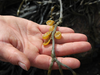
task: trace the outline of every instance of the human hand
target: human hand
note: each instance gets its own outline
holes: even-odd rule
[[[9,62],[15,65],[19,65],[21,67],[26,70],[28,70],[30,66],[32,66],[43,69],[48,69],[51,62],[51,56],[52,44],[50,44],[46,46],[43,45],[43,41],[42,36],[45,32],[49,31],[49,26],[45,25],[40,25],[31,21],[24,19],[16,17],[10,16],[0,16],[0,60],[2,61]],[[55,40],[56,45],[55,46],[55,53],[57,57],[58,60],[64,64],[74,69],[74,68],[78,68],[80,65],[80,61],[77,59],[69,57],[64,57],[66,58],[60,57],[63,56],[78,53],[84,52],[90,50],[91,48],[91,47],[90,43],[87,42],[87,38],[84,34],[74,33],[75,32],[71,29],[66,27],[58,27],[57,30],[59,30],[62,34],[62,38],[59,40]],[[56,63],[54,63],[53,68],[54,69],[58,69],[58,67]]]

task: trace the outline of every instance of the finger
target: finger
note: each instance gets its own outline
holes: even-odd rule
[[[60,44],[56,44],[55,47],[55,52],[56,56],[63,56],[77,53],[85,52],[91,49],[91,47],[90,43],[86,42],[72,42],[70,43]],[[47,45],[49,46],[42,46],[42,49],[40,53],[42,54],[51,55],[52,45]]]
[[[15,65],[18,65],[25,70],[28,70],[30,66],[30,63],[26,56],[21,52],[15,48],[11,45],[3,42],[0,42],[0,47],[1,45],[0,50],[0,55],[1,59],[0,60],[7,62],[9,62]]]
[[[65,43],[68,42],[66,43],[70,42],[74,42],[78,41],[76,42],[81,41],[87,41],[87,36],[83,34],[77,33],[66,33],[62,34],[62,35],[61,39],[55,39],[56,43],[62,44],[60,43]]]
[[[62,33],[74,33],[74,30],[70,28],[66,27],[57,27],[57,31],[60,31]],[[49,31],[50,26],[46,25],[39,25],[38,27],[39,29],[43,34]]]
[[[52,58],[50,57],[52,56],[42,55],[37,55],[33,62],[34,62],[33,66],[41,69],[48,69],[51,63]],[[77,68],[81,65],[80,64],[79,60],[78,60],[74,58],[70,58],[66,57],[68,58],[57,57],[58,60],[62,63],[68,66],[73,69]],[[58,69],[57,63],[54,63],[53,65],[53,69]],[[63,67],[61,68],[65,69],[67,68]]]

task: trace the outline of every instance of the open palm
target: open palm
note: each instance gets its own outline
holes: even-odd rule
[[[22,67],[23,69],[28,70],[30,66],[32,66],[43,69],[48,69],[51,62],[51,56],[52,44],[50,44],[47,46],[43,46],[43,41],[42,36],[45,32],[49,31],[49,26],[45,25],[40,25],[31,21],[24,19],[16,17],[10,16],[0,16],[0,60],[7,62],[9,62],[15,65],[18,65]],[[79,60],[74,58],[68,57],[64,58],[59,56],[64,56],[66,55],[78,53],[88,51],[91,47],[90,43],[87,42],[87,37],[85,35],[77,33],[73,33],[75,32],[71,29],[66,27],[58,27],[57,30],[59,30],[62,34],[62,38],[59,40],[55,40],[56,43],[55,48],[55,52],[58,60],[72,68],[77,68],[81,65],[80,64]],[[53,69],[57,69],[58,68],[56,63],[54,63]]]

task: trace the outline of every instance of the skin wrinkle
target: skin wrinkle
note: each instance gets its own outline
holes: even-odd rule
[[[23,50],[22,44],[19,39],[18,37],[16,40],[16,37],[12,37],[12,34],[11,37],[8,38],[10,38],[9,41],[14,47],[21,51]],[[13,44],[17,43],[16,44],[16,45]],[[15,35],[17,36],[16,33]]]
[[[37,49],[37,53],[39,53],[39,50],[37,48],[39,47],[34,46],[35,48],[36,49]],[[35,45],[30,41],[28,41],[33,45]]]
[[[23,53],[27,56],[29,56],[27,57],[30,61],[31,66],[33,65],[33,66],[36,66],[36,65],[33,65],[33,63],[31,63],[31,62],[34,62],[35,63],[35,60],[37,56],[37,54],[34,54],[34,52],[37,53],[37,52],[35,52],[36,50],[34,47],[36,47],[33,45],[33,47],[31,47],[32,45],[30,45],[31,44],[29,40],[29,43],[26,44],[25,48]],[[34,49],[33,52],[32,49]],[[32,55],[34,55],[33,57]],[[31,49],[29,50],[29,49]],[[35,50],[35,51],[34,50]],[[38,51],[38,50],[37,50]],[[31,51],[31,52],[30,51]]]
[[[67,27],[68,29],[66,30],[69,30],[65,32],[70,33],[68,32],[73,33],[74,33],[74,29],[73,31],[72,29]],[[61,30],[59,25],[58,27],[57,25],[57,31],[63,31],[63,33],[65,33],[64,30]],[[64,28],[63,26],[62,28]]]
[[[6,42],[4,42],[0,41],[0,58],[2,59],[3,54],[4,54],[2,50],[2,48],[4,51],[4,48],[1,47],[4,45],[5,45]],[[5,60],[4,57],[3,60]],[[3,42],[3,45],[2,44]]]
[[[61,56],[59,55],[60,53],[60,52],[57,45],[55,45],[55,55],[57,56]],[[64,48],[62,47],[65,45],[62,45],[60,50]],[[61,44],[60,43],[60,45],[61,45]]]
[[[17,28],[16,27],[13,27],[14,25],[9,23],[9,21],[6,20],[6,21],[3,21],[2,23],[7,23],[5,25],[6,25],[12,28],[12,29],[14,29],[15,31],[17,31]],[[17,24],[17,27],[18,27],[18,24],[16,22],[12,22],[14,23]],[[5,18],[4,18],[5,19]],[[8,20],[9,20],[9,19]],[[1,21],[1,20],[0,20]],[[7,22],[6,22],[7,21]]]
[[[81,40],[84,40],[84,41],[88,39],[83,39],[82,37],[78,37],[78,38],[75,37],[75,38],[73,38],[74,36],[72,37],[72,34],[74,35],[73,33],[68,33],[68,37],[69,37],[68,42],[74,42],[74,41],[72,41],[72,39],[76,41],[76,40],[78,41],[77,39],[80,39],[81,38]],[[80,36],[81,34],[79,34]],[[78,36],[76,35],[76,36]],[[82,35],[83,36],[83,35]],[[79,40],[80,41],[80,40]]]
[[[75,38],[74,39],[74,40],[79,39],[82,39],[79,41],[83,40],[81,41],[87,41],[87,39],[86,35],[78,33],[76,33],[77,35],[75,36],[80,35],[79,37]],[[70,35],[71,35],[71,34],[70,33]],[[80,36],[81,36],[81,37],[80,38]],[[79,40],[77,40],[77,41],[78,41]]]
[[[23,46],[21,50],[22,50],[23,53],[23,48],[25,48],[25,42],[24,42],[24,39],[21,32],[21,30],[19,26],[16,22],[17,26],[19,30],[20,35],[23,39],[21,39],[22,41],[21,41],[23,43],[23,45],[21,45],[21,46]],[[19,45],[20,46],[20,45]]]
[[[77,49],[75,44],[73,43],[75,42],[72,43],[73,47],[70,53],[73,52],[73,54],[75,54]],[[84,48],[85,46],[85,44],[81,44],[82,45],[80,46]],[[79,44],[77,44],[77,45],[81,45]],[[79,47],[78,46],[78,48],[79,48]],[[87,49],[86,48],[86,50],[87,50]],[[78,52],[77,51],[77,53],[78,53]]]
[[[75,51],[74,43],[70,43],[72,44],[72,50],[68,51],[71,52],[67,54],[70,55],[72,52],[74,55]],[[68,50],[69,50],[69,49],[68,48]]]
[[[37,68],[43,67],[41,69],[48,69],[49,68],[49,61],[51,57],[49,57],[49,59],[47,59],[48,60],[48,63],[44,65],[41,65],[41,61],[42,59],[40,59],[40,61],[38,60],[40,58],[41,55],[38,54],[37,55],[35,55],[34,60],[32,62],[34,62],[34,65],[33,66],[36,67],[37,66]],[[39,63],[39,65],[37,63]],[[47,64],[48,64],[48,67]],[[46,65],[46,68],[45,65]],[[45,56],[46,57],[46,56]],[[44,59],[43,59],[44,60]],[[45,62],[44,62],[45,63]],[[38,66],[37,65],[38,65]]]
[[[43,52],[43,44],[39,52],[39,54],[42,54]]]
[[[15,55],[13,56],[14,55],[5,56],[8,58],[5,58],[9,60],[9,62],[13,62],[12,59],[12,57],[17,58],[16,56],[18,56],[18,55],[14,49],[12,53]],[[17,61],[16,64],[17,66]]]
[[[60,52],[57,45],[55,45],[55,54],[57,57],[60,53],[58,52]],[[62,45],[61,48],[62,49],[63,49],[63,45],[62,44],[59,45]],[[58,54],[58,55],[57,56],[57,54]]]
[[[18,44],[16,48],[21,51],[23,50],[22,44],[18,39],[17,42]]]
[[[56,56],[62,56],[62,54],[60,53],[61,49],[63,49],[63,46],[65,46],[63,44],[60,44],[61,47],[60,47],[60,49],[58,49],[59,48],[59,45],[55,45],[55,54],[56,54]],[[67,51],[67,49],[66,50]],[[62,45],[62,46],[61,45]],[[60,50],[60,51],[59,51]]]
[[[76,33],[76,34],[72,33],[69,34],[69,33],[65,34],[63,32],[61,39],[58,40],[58,39],[55,39],[56,43],[58,43],[61,44],[61,42],[67,43],[66,42],[69,43],[69,42],[75,42],[75,41],[87,41],[87,38],[85,38],[86,36],[79,34]],[[77,39],[75,36],[79,36]],[[80,38],[81,40],[79,40]],[[64,40],[66,40],[65,42]],[[81,37],[80,36],[81,36]],[[67,38],[68,37],[68,38]],[[74,37],[74,38],[73,37]]]
[[[42,32],[39,26],[39,24],[37,27],[39,30],[41,32]],[[41,33],[41,38],[39,39],[42,39],[43,34]]]
[[[11,44],[18,49],[18,43],[16,38],[15,38],[11,35],[9,38],[9,43]]]
[[[17,24],[16,26],[17,26],[17,28],[12,26],[10,24],[5,24],[7,25],[16,32],[18,33],[17,29],[19,29],[19,31],[21,30],[19,29],[18,24],[16,22],[13,22]],[[9,41],[10,43],[12,43]],[[19,44],[18,46],[20,46]],[[18,48],[17,46],[16,48]],[[11,39],[8,39],[11,40]],[[17,36],[17,35],[15,34]],[[11,35],[11,36],[13,36]],[[14,39],[13,40],[14,41]],[[22,45],[21,45],[22,46]],[[21,48],[21,47],[20,48]]]
[[[40,30],[41,33],[43,34],[45,34],[45,32],[48,32],[49,31],[50,26],[47,25],[47,26],[46,25],[43,25],[43,27],[40,26],[38,26],[39,31]],[[41,30],[42,28],[44,28],[44,30]],[[47,29],[45,30],[45,29]],[[45,28],[44,27],[45,27]]]
[[[32,61],[29,62],[34,62],[35,64],[36,60],[36,59],[38,55],[36,55]],[[35,68],[36,65],[32,63],[30,64],[33,65]]]
[[[72,53],[75,54],[76,52],[76,47],[74,43],[75,42],[71,43],[72,45],[72,50],[68,51],[71,52],[67,54],[69,55]]]
[[[72,37],[71,36],[71,32],[69,35],[69,41],[71,41]]]
[[[30,39],[28,39],[28,36],[27,36],[26,40],[28,40],[30,44],[31,43],[33,45],[35,44],[33,43],[32,43]],[[30,28],[32,27],[28,27],[32,24],[28,23],[26,31],[27,30]],[[26,34],[27,35],[28,35],[32,36],[34,35],[30,34],[29,34],[28,30]],[[38,52],[37,53],[40,51],[38,50],[37,49]],[[35,60],[35,59],[34,58],[34,60]]]
[[[30,31],[28,31],[29,28],[32,29],[33,25],[32,25],[32,22],[30,21],[28,22],[28,24],[27,24],[27,29],[26,29],[27,31],[26,31],[27,32],[26,35],[28,35],[27,37],[26,40],[28,40],[30,44],[31,43],[33,45],[35,44],[31,42],[32,40],[29,39],[32,36],[33,36],[32,33],[30,33]],[[32,25],[32,27],[30,27]],[[39,52],[39,50],[37,50]],[[36,28],[35,29],[36,29]],[[32,31],[33,32],[33,31]],[[39,33],[39,32],[38,33]],[[30,35],[30,36],[29,35]],[[29,37],[28,36],[29,36]],[[32,39],[32,38],[31,38]],[[38,48],[38,47],[37,47]]]
[[[14,53],[12,54],[8,55],[9,51],[7,51],[5,55],[2,50],[2,54],[4,54],[2,56],[8,60],[10,61],[8,62],[14,62],[12,60],[13,58],[17,58],[18,53],[16,53],[16,50],[13,50],[9,53]],[[12,45],[8,44],[5,45],[6,49],[12,49]],[[17,62],[14,63],[17,65]],[[4,47],[3,51],[5,49]],[[5,44],[5,43],[4,42],[4,44]],[[14,54],[14,57],[13,55]]]
[[[32,45],[35,45],[36,43],[35,44],[31,42],[33,40],[27,39]],[[38,51],[38,53],[41,49],[41,47],[35,46],[40,49]],[[30,36],[32,36],[31,34]],[[33,39],[32,37],[31,39]]]
[[[42,44],[41,43],[41,48],[40,48],[39,52],[40,54],[43,50],[42,51],[43,44]],[[42,39],[42,43],[43,43],[44,42],[42,36],[44,35],[41,33],[40,37],[41,35],[40,39]],[[37,28],[38,28],[40,32],[43,32],[41,31],[38,25]]]
[[[73,46],[75,46],[74,43],[75,42],[72,43],[73,47],[70,53],[73,52],[74,55],[76,48]]]
[[[14,38],[12,35],[8,38],[11,38],[9,40],[10,44],[14,46],[16,48],[21,51],[22,49],[22,44],[18,38],[17,40],[15,36]]]
[[[52,49],[52,44],[50,44],[46,46],[42,45],[42,51],[40,51],[40,54],[46,54],[51,55]],[[48,53],[47,52],[49,51],[45,52],[47,51],[44,52],[45,47],[46,48],[50,48],[49,52],[50,50],[50,54]]]
[[[35,29],[38,29],[38,32],[34,34],[33,33],[30,33],[30,31],[27,31],[27,35],[30,35],[30,36],[36,36],[40,39],[37,40],[42,39],[42,33],[40,31],[38,26],[36,26],[37,28],[35,28]],[[31,28],[32,31],[33,32],[33,30],[35,31],[34,29],[32,29],[33,26],[32,27],[30,27],[31,24],[31,20],[30,23],[28,23],[27,30],[30,28]],[[37,48],[39,48],[39,50],[42,50],[42,48],[41,47],[42,46],[42,43],[41,43],[41,46],[39,47],[37,46]],[[29,38],[28,41],[30,41],[31,42],[31,40]],[[34,44],[34,43],[31,44],[35,45],[36,43]],[[41,33],[41,34],[38,34],[38,33]],[[28,26],[29,26],[29,27]],[[32,39],[32,38],[31,39]],[[35,40],[35,39],[34,39]],[[42,41],[41,42],[42,42]]]
[[[13,46],[19,49],[22,47],[18,48],[17,46],[14,46],[15,41],[14,39],[17,37],[14,38],[10,33],[9,38],[10,39],[6,39],[10,41],[3,41],[3,39],[1,40],[0,41],[4,42],[11,43]],[[11,30],[12,29],[13,32],[14,30],[16,34],[16,31],[18,33],[16,29],[11,26],[9,26]],[[14,35],[18,36],[15,34],[14,34]],[[11,42],[11,40],[12,40],[12,41]],[[14,44],[12,44],[12,43],[13,43]],[[19,44],[19,46],[20,46],[20,45]],[[21,46],[22,46],[22,45],[21,44]]]

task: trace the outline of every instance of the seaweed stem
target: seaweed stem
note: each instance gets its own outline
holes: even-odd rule
[[[63,66],[70,70],[71,71],[73,75],[77,75],[76,74],[71,68],[66,65],[63,64],[59,61],[58,60],[56,57],[55,52],[55,42],[54,35],[56,31],[57,27],[61,22],[62,24],[63,12],[62,0],[59,0],[60,6],[60,15],[59,20],[55,25],[55,27],[52,33],[52,52],[51,53],[52,59],[51,63],[49,67],[48,74],[49,75],[51,74],[52,67],[54,62],[56,62],[58,64],[59,70],[61,75],[63,75],[62,69],[61,66]]]
[[[24,2],[24,0],[23,0],[20,5],[17,11],[17,16],[19,16],[20,10]]]

